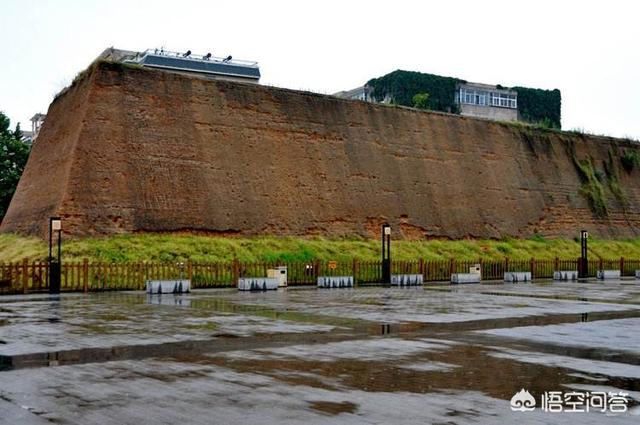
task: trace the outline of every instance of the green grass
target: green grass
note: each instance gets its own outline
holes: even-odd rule
[[[596,168],[592,158],[588,158],[583,160],[578,160],[574,154],[573,159],[574,165],[582,183],[580,193],[587,199],[590,209],[597,217],[602,218],[606,217],[608,213],[605,199],[604,188],[602,184],[603,176]]]
[[[271,261],[306,261],[314,259],[343,261],[352,259],[365,260],[379,260],[380,243],[376,240],[278,237],[228,238],[186,234],[132,234],[107,237],[64,241],[63,246],[63,261],[80,261],[84,259],[113,263],[150,261],[157,262],[191,261],[198,262],[229,261],[235,258],[244,262]],[[500,259],[506,257],[517,259],[527,259],[533,257],[540,259],[573,258],[579,256],[579,242],[568,239],[549,239],[536,237],[528,239],[479,240],[450,240],[392,241],[393,258],[397,260],[435,259]],[[45,241],[3,233],[0,237],[0,261],[45,260],[47,256],[47,246]],[[625,240],[610,240],[590,239],[590,250],[595,257],[610,258],[640,258],[640,238]]]

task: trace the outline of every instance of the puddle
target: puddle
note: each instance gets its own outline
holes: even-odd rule
[[[308,401],[309,407],[318,411],[331,415],[338,415],[342,413],[355,413],[358,407],[356,404],[347,401],[341,402],[317,401]]]
[[[289,325],[285,326],[280,334],[277,326],[270,325],[263,328],[272,332],[262,332],[260,327],[253,327],[252,334],[244,335],[228,332],[239,327],[236,316],[228,316],[229,324],[221,328],[220,323],[203,319],[183,319],[183,327],[176,327],[174,332],[187,331],[199,331],[207,333],[183,341],[153,342],[157,337],[147,339],[148,343],[130,344],[118,343],[116,339],[111,346],[50,351],[45,344],[39,349],[28,352],[0,355],[0,370],[21,368],[145,358],[185,353],[211,353],[263,347],[274,347],[299,344],[352,340],[364,340],[370,336],[387,335],[402,335],[408,337],[440,337],[444,334],[451,334],[455,340],[482,341],[477,335],[461,335],[465,332],[478,330],[505,329],[532,326],[545,326],[570,323],[640,317],[640,309],[618,311],[492,319],[461,322],[424,323],[419,322],[374,324],[359,320],[349,328],[344,327],[312,332]],[[214,302],[219,308],[250,313],[260,311],[271,317],[294,317],[305,321],[316,320],[316,316],[287,312],[282,314],[254,306],[240,306],[227,302]],[[77,329],[69,332],[89,331],[118,337],[121,333],[128,341],[131,329],[120,327],[112,328],[114,322],[93,322],[78,325]],[[600,358],[611,360],[625,361],[624,357],[612,357],[610,352],[598,353]],[[574,350],[571,355],[582,356],[581,350]]]
[[[636,318],[640,318],[640,309],[636,310],[607,311],[599,312],[591,312],[564,314],[552,314],[536,316],[513,317],[490,319],[474,320],[455,322],[444,322],[430,323],[416,322],[396,324],[387,324],[377,325],[378,334],[402,333],[417,332],[431,332],[435,333],[446,332],[455,332],[510,328],[530,326],[542,326],[590,321],[590,322],[610,320],[615,319]]]
[[[607,320],[593,321],[593,314],[581,316],[581,322],[525,326],[513,328],[501,328],[481,331],[468,336],[470,341],[490,343],[492,341],[497,344],[517,349],[523,347],[547,353],[587,359],[611,361],[633,365],[640,365],[640,320],[636,317],[627,317],[621,318],[611,317]]]
[[[368,322],[364,320],[333,316],[321,315],[289,310],[281,310],[262,305],[242,303],[238,300],[231,301],[220,298],[200,298],[191,301],[191,307],[208,311],[213,311],[226,313],[251,315],[276,320],[282,320],[307,323],[346,327],[362,326]]]
[[[253,414],[254,422],[287,423],[287,417],[310,423],[405,423],[407,418],[416,419],[411,423],[512,423],[522,416],[512,416],[508,403],[514,393],[525,387],[538,400],[543,392],[573,389],[604,388],[640,393],[640,356],[618,350],[639,340],[631,331],[637,325],[620,323],[616,334],[607,331],[615,322],[640,318],[640,309],[604,304],[481,296],[465,291],[397,291],[375,288],[345,292],[287,291],[277,294],[242,294],[232,291],[163,298],[162,303],[149,304],[145,294],[102,294],[68,298],[51,305],[48,301],[6,303],[10,321],[0,332],[0,352],[9,353],[11,344],[20,341],[27,348],[20,354],[0,356],[1,391],[24,404],[50,411],[69,405],[57,414],[86,413],[104,415],[141,405],[152,405],[160,420],[189,423],[187,419],[170,416],[188,411],[194,422],[212,418],[214,410],[224,423],[236,423]],[[533,327],[540,339],[515,339],[479,331],[497,331],[523,336],[525,327]],[[565,332],[564,327],[580,327],[585,337]],[[72,349],[61,349],[69,338],[77,338]],[[610,419],[599,414],[588,423]],[[539,424],[556,418],[539,416]],[[39,394],[32,383],[41,378]],[[97,341],[109,346],[87,347]],[[570,344],[582,341],[586,344],[577,348]],[[552,333],[558,344],[548,343]]]
[[[341,341],[353,338],[353,335],[334,332],[325,333],[287,334],[270,334],[256,335],[252,337],[239,337],[222,334],[220,337],[214,336],[209,339],[180,341],[154,344],[143,344],[66,350],[9,355],[0,355],[0,371],[27,368],[105,362],[121,360],[132,360],[166,356],[205,353],[211,353],[268,347],[277,347],[303,343],[311,343]]]
[[[525,388],[538,399],[545,391],[561,390],[569,385],[592,385],[594,381],[625,390],[636,391],[640,388],[640,379],[611,377],[585,372],[577,375],[574,370],[550,362],[546,364],[521,362],[515,357],[501,357],[492,355],[493,349],[478,345],[467,345],[455,344],[444,350],[427,351],[417,354],[410,354],[404,357],[385,361],[361,360],[350,358],[341,358],[324,361],[303,358],[304,352],[294,357],[260,359],[253,357],[247,351],[248,359],[242,359],[241,353],[232,358],[218,357],[176,358],[171,360],[227,367],[239,373],[261,374],[290,384],[325,387],[328,379],[341,391],[354,390],[373,392],[427,393],[449,391],[477,391],[494,398],[508,401],[520,388]],[[295,373],[305,373],[305,379],[297,381],[287,378]],[[309,356],[314,357],[314,347],[308,345]]]

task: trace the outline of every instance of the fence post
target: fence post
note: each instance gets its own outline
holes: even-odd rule
[[[353,283],[355,287],[357,280],[356,275],[357,277],[357,265],[358,267],[357,259],[354,258],[352,261],[352,265]]]
[[[187,273],[189,281],[193,284],[192,280],[193,276],[193,265],[191,260],[190,259],[187,263]]]
[[[456,267],[456,260],[453,258],[450,259],[449,270],[449,275],[451,275],[455,273]]]
[[[599,270],[604,270],[603,261],[603,260],[601,257],[599,260]]]
[[[505,257],[505,263],[504,270],[502,271],[506,272],[509,272],[509,257]]]
[[[28,277],[29,279],[28,272],[28,261],[26,258],[23,260],[22,269],[22,274],[23,272],[22,278],[23,292],[25,295],[28,291]]]
[[[83,290],[86,294],[87,293],[89,288],[89,281],[88,283],[89,275],[89,268],[88,259],[84,257],[83,262]]]
[[[624,276],[624,266],[625,264],[624,257],[621,257],[620,260],[620,275],[621,277]]]
[[[240,276],[240,267],[239,262],[237,258],[234,258],[232,265],[233,276],[233,280],[232,284],[236,286]]]
[[[535,259],[532,257],[530,261],[530,270],[532,279],[534,278],[535,274]]]
[[[560,270],[559,265],[559,258],[557,257],[555,257],[554,267],[554,271],[556,271]]]
[[[319,277],[321,272],[320,269],[320,260],[315,259],[313,264],[314,276],[314,281],[318,282],[317,281],[318,275]]]
[[[420,275],[422,275],[423,280],[427,280],[425,278],[425,263],[423,258],[420,258],[419,261],[419,271]]]

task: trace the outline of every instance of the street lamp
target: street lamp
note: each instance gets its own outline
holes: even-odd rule
[[[581,254],[578,275],[579,278],[588,278],[588,248],[587,244],[588,236],[588,232],[585,230],[581,230]]]
[[[391,267],[390,244],[391,226],[387,223],[382,224],[382,283],[391,284]]]
[[[49,224],[49,255],[48,259],[49,267],[49,292],[52,294],[59,294],[61,285],[61,217],[50,217]],[[53,241],[53,233],[57,231],[57,258],[52,257]]]

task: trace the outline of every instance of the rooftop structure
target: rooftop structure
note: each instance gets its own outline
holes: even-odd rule
[[[30,120],[32,124],[32,129],[29,135],[29,143],[35,142],[38,136],[40,129],[46,118],[46,114],[36,113]]]
[[[416,107],[415,95],[421,94],[425,103],[419,108],[481,118],[505,121],[523,121],[551,128],[561,129],[561,94],[558,89],[548,90],[517,86],[507,87],[469,82],[462,79],[412,71],[397,70],[380,77],[371,79],[365,85],[352,90],[341,91],[333,95],[342,98],[363,100],[371,102],[388,103],[411,107]]]
[[[137,52],[120,51],[116,49],[108,49],[100,56],[105,59],[136,64],[146,67],[156,68],[176,72],[202,75],[213,78],[218,78],[241,81],[258,82],[260,78],[260,71],[257,62],[253,62],[233,59],[230,55],[224,58],[213,56],[210,52],[205,55],[193,54],[190,50],[184,53],[167,51],[163,49],[149,49],[143,52]]]
[[[517,91],[486,84],[465,82],[458,85],[455,95],[455,103],[459,104],[461,115],[482,118],[486,118],[509,121],[516,121],[519,119],[517,101]]]
[[[354,89],[342,91],[336,93],[333,95],[341,98],[357,100],[369,101],[373,101],[373,100],[370,94],[371,90],[369,86],[361,86]]]

